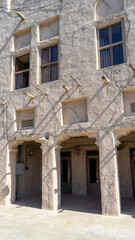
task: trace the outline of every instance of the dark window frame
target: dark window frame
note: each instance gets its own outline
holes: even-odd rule
[[[122,64],[126,62],[125,51],[125,45],[124,28],[124,22],[122,18],[121,20],[117,21],[116,21],[113,23],[104,25],[103,27],[99,27],[97,28],[98,32],[98,48],[99,58],[98,56],[99,62],[99,69],[102,69],[110,67],[115,66]],[[113,43],[112,40],[112,27],[117,25],[120,24],[121,24],[121,33],[122,39],[121,41],[117,41]],[[117,46],[122,46],[122,56],[123,54],[122,59],[124,60],[120,63],[118,63],[114,64],[113,57],[113,48],[115,47],[119,47]],[[103,45],[105,46],[100,46],[100,31],[105,30],[105,29],[109,29],[109,44]],[[101,51],[105,51],[103,50],[110,50],[110,64],[107,65],[109,66],[102,66],[101,61]]]
[[[24,88],[29,87],[29,79],[30,65],[30,53],[29,52],[24,54],[23,54],[19,56],[15,57],[15,90],[21,89]],[[25,56],[25,55],[29,55],[29,68],[28,68],[24,70],[18,70],[20,71],[16,70],[17,62],[16,62],[18,58]],[[16,76],[17,76],[20,75],[21,76],[22,74],[22,80],[21,87],[16,87],[19,85],[19,81],[17,84],[17,80]],[[26,86],[26,82],[24,80],[24,74],[27,74],[28,72],[28,83]]]
[[[58,56],[59,56],[58,51],[59,47],[58,49],[58,43],[55,43],[57,44],[51,45],[49,46],[41,49],[41,79],[41,83],[44,83],[58,80],[59,76],[58,65],[59,58],[58,60],[59,57]],[[55,66],[53,65],[57,65],[57,79],[53,80],[51,80],[51,66]],[[57,61],[51,61],[51,49],[57,46],[57,51],[58,57],[57,55]],[[47,51],[45,50],[49,50],[49,62],[44,64],[43,63],[43,55],[42,55],[44,50]],[[45,81],[45,78],[43,81],[43,72],[42,70],[46,68],[47,67],[49,67],[49,76],[48,80]]]

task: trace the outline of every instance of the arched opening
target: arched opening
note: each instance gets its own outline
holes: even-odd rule
[[[127,214],[135,215],[135,132],[132,132],[126,136],[123,136],[119,139],[121,143],[117,149],[118,151],[118,158],[119,176],[120,187],[121,203],[121,212]]]
[[[33,141],[29,142],[25,142],[21,145],[18,145],[17,157],[16,164],[16,191],[15,196],[16,204],[27,206],[33,206],[31,207],[41,208],[41,204],[42,184],[42,153],[40,147],[41,144]]]
[[[77,137],[73,137],[68,140],[62,143],[61,156],[61,205],[62,209],[68,209],[74,211],[80,211],[97,213],[101,213],[100,181],[99,162],[99,150],[95,142],[97,141],[93,138],[91,139],[85,136]]]

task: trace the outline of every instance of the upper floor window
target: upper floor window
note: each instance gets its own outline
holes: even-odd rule
[[[15,59],[15,89],[17,89],[24,88],[29,86],[29,58],[30,54],[25,54],[25,55],[18,57]]]
[[[42,82],[43,83],[56,80],[58,79],[58,45],[54,45],[56,46],[47,47],[49,48],[42,49],[41,66]]]
[[[124,59],[123,40],[122,26],[122,22],[119,22],[119,23],[100,29],[99,30],[99,42],[100,60],[100,66],[101,68],[105,68],[114,65],[116,65],[124,63]]]

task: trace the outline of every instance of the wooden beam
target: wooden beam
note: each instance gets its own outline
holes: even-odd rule
[[[25,20],[26,19],[24,15],[20,12],[18,11],[17,13],[19,17],[23,20]]]
[[[129,64],[129,65],[133,71],[135,75],[135,67],[131,64]]]
[[[65,85],[63,85],[63,88],[67,91],[65,92],[69,92],[69,88]]]
[[[5,102],[4,102],[0,100],[0,103],[4,105],[5,105]]]
[[[111,82],[110,81],[109,79],[106,78],[108,77],[102,76],[102,79],[105,81],[103,82],[107,84]]]
[[[43,90],[34,84],[32,85],[43,93],[47,95],[49,94],[47,93]]]
[[[76,78],[71,75],[71,77],[74,81],[75,82],[80,86],[82,85],[75,79]]]
[[[26,92],[25,94],[29,97],[33,99],[36,98],[34,96]]]

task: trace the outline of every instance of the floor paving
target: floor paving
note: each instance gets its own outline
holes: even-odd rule
[[[62,208],[57,212],[41,210],[40,205],[39,199],[27,199],[16,202],[17,203],[10,206],[0,206],[0,240],[67,240],[131,240],[135,240],[135,201],[133,198],[132,200],[126,199],[122,200],[122,213],[120,217],[107,217],[101,215],[101,209],[100,198],[90,197],[77,197],[79,196],[70,197],[64,196],[62,200]]]

